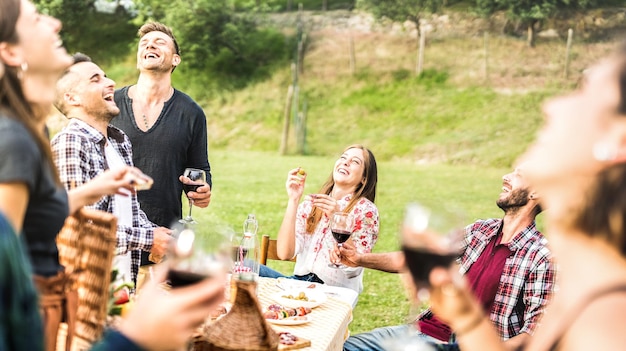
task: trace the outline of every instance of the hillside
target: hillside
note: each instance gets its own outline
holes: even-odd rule
[[[431,19],[424,59],[425,76],[415,78],[417,40],[407,24],[377,24],[365,14],[335,13],[336,19],[314,13],[309,14],[304,68],[299,80],[301,111],[306,110],[306,154],[330,155],[349,143],[360,142],[371,147],[380,159],[404,159],[419,163],[442,162],[508,167],[533,137],[541,122],[540,103],[547,97],[569,88],[575,84],[582,70],[614,47],[614,41],[592,42],[574,37],[568,79],[563,78],[565,59],[565,40],[561,38],[540,38],[535,49],[528,48],[522,38],[490,34],[487,39],[488,57],[485,61],[485,38],[482,30],[481,19],[444,15]],[[283,122],[282,118],[288,86],[291,81],[291,70],[287,66],[268,80],[238,92],[222,92],[219,96],[203,101],[210,118],[211,147],[219,149],[278,151]],[[354,42],[355,74],[350,71],[350,39]],[[295,152],[295,138],[292,132],[289,152]]]
[[[603,40],[594,39],[594,33],[609,32],[624,16],[624,9],[607,12],[606,18],[596,16],[567,19],[542,30],[551,37],[539,38],[536,48],[526,48],[524,38],[501,35],[498,29],[505,25],[501,17],[487,20],[458,12],[451,12],[427,18],[423,77],[415,77],[417,40],[410,24],[376,22],[368,14],[348,11],[305,12],[300,15],[307,37],[303,69],[299,79],[299,110],[306,115],[306,155],[331,155],[350,143],[363,143],[369,146],[381,160],[404,160],[420,163],[438,162],[484,166],[508,167],[533,138],[542,118],[539,107],[544,99],[574,86],[584,68],[610,51],[618,40],[618,35],[605,36]],[[195,77],[185,73],[184,66],[174,74],[175,85],[198,100],[207,113],[209,126],[209,142],[211,150],[249,150],[279,152],[287,90],[292,81],[292,73],[288,64],[274,72],[270,78],[237,91],[220,91],[209,95],[204,85],[195,82]],[[108,73],[121,86],[135,81],[134,57],[132,53],[125,62],[106,68]],[[285,33],[293,35],[298,14],[293,13],[266,17],[264,24],[280,27]],[[568,78],[564,78],[566,29],[569,24],[575,29]],[[294,130],[296,122],[292,117],[288,153],[296,153]],[[354,47],[354,74],[350,64],[350,41]]]

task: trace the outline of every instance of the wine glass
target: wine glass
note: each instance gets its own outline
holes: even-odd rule
[[[226,278],[226,273],[230,267],[230,242],[224,232],[213,227],[204,233],[196,231],[187,226],[179,226],[173,228],[173,239],[168,249],[168,268],[167,281],[172,288],[180,287],[192,284],[207,278]]]
[[[351,214],[342,212],[335,212],[332,217],[330,221],[330,227],[332,234],[334,238],[337,242],[337,246],[340,247],[351,237],[353,230],[353,226],[354,218]],[[330,263],[328,267],[335,268],[340,268],[344,266],[341,264]]]
[[[385,350],[392,351],[434,351],[438,349],[419,335],[418,312],[429,299],[429,275],[434,267],[449,267],[461,254],[463,249],[464,223],[462,212],[450,206],[433,203],[427,204],[423,203],[411,203],[407,205],[404,219],[400,233],[400,238],[406,264],[409,269],[412,283],[409,290],[414,289],[411,293],[411,310],[409,314],[409,324],[404,335],[384,341]]]
[[[411,203],[407,205],[404,220],[401,231],[401,242],[406,264],[411,274],[414,286],[417,290],[417,302],[423,302],[429,300],[429,275],[433,268],[438,267],[448,268],[462,254],[464,234],[464,217],[461,211],[450,206],[432,203],[426,205],[422,203]]]
[[[185,218],[180,220],[179,222],[185,224],[197,224],[197,222],[193,219],[191,214],[193,205],[193,200],[188,197],[188,192],[192,191],[195,192],[198,188],[206,183],[206,173],[203,169],[190,168],[186,168],[182,176],[189,178],[193,183],[183,183],[183,189],[189,201],[189,214]]]

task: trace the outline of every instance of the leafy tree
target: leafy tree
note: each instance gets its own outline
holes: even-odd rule
[[[476,4],[480,12],[487,14],[491,14],[498,10],[506,10],[509,18],[514,20],[518,20],[526,24],[527,32],[527,42],[530,47],[533,47],[535,43],[535,27],[537,23],[554,15],[559,11],[575,9],[585,9],[597,5],[597,0],[476,0]]]
[[[89,55],[98,63],[110,62],[114,59],[128,54],[128,46],[134,39],[137,29],[134,25],[129,22],[132,16],[123,7],[118,6],[114,13],[104,13],[96,11],[95,0],[33,0],[42,12],[47,13],[61,20],[63,24],[61,36],[69,53],[79,51]]]
[[[178,39],[183,60],[189,69],[208,74],[213,82],[217,81],[221,88],[239,87],[256,78],[265,77],[274,64],[286,58],[288,52],[286,38],[277,31],[258,28],[252,16],[259,12],[245,13],[236,13],[232,2],[226,2],[222,0],[174,0],[166,4],[158,0],[137,0],[138,12],[137,20],[156,20],[165,23],[173,29]],[[249,6],[255,6],[250,1]]]
[[[403,21],[408,20],[414,23],[417,29],[417,35],[420,36],[420,22],[425,11],[428,11],[432,13],[437,12],[443,4],[443,0],[358,0],[357,6],[362,7],[367,10],[371,11],[374,16],[378,18],[388,18],[395,21]]]

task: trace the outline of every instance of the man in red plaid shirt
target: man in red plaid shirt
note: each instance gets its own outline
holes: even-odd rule
[[[460,271],[483,306],[500,335],[513,349],[534,332],[555,287],[556,269],[546,239],[536,228],[535,218],[542,210],[536,193],[527,185],[522,168],[518,168],[503,177],[503,187],[496,204],[505,212],[502,219],[479,220],[465,228],[465,251],[458,260]],[[359,254],[347,245],[334,253],[340,254],[342,263],[351,266],[361,266],[391,272],[405,271],[403,252]],[[458,350],[458,345],[454,341],[454,332],[427,309],[415,322],[420,331],[415,330],[411,336],[426,341],[438,350]],[[344,350],[381,350],[387,340],[398,339],[411,333],[413,326],[403,325],[377,329],[350,337],[344,345]]]

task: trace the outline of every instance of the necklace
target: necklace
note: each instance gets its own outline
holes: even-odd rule
[[[169,100],[172,96],[174,92],[174,88],[170,86],[168,94],[162,101],[160,101],[151,107],[147,104],[142,104],[143,108],[137,106],[138,111],[145,111],[152,112],[154,107],[155,108],[159,106],[162,109],[165,103],[165,101]],[[150,127],[150,124],[147,117],[145,112],[141,114],[142,120],[147,131]]]
[[[142,114],[143,121],[145,125],[146,130],[149,129],[149,124],[147,118],[145,114]]]

